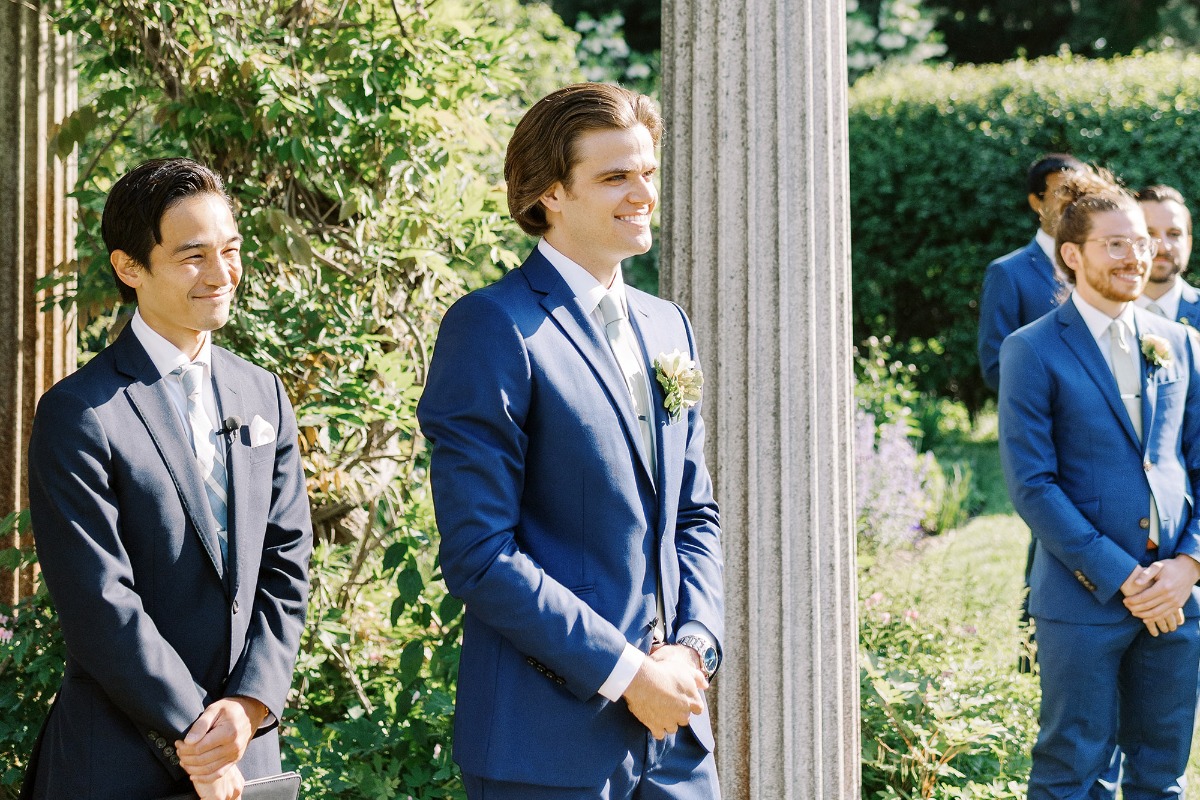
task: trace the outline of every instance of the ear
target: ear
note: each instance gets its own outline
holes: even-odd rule
[[[1029,193],[1027,196],[1029,206],[1040,218],[1043,200],[1037,195],[1033,193]]]
[[[110,256],[110,262],[118,278],[129,287],[135,289],[139,288],[145,274],[145,268],[123,250],[114,250]]]
[[[1082,266],[1082,255],[1080,245],[1073,242],[1065,242],[1061,245],[1060,252],[1063,260],[1071,270],[1077,273]]]
[[[541,203],[548,212],[557,213],[561,211],[564,202],[567,198],[567,193],[564,186],[561,182],[557,182],[547,190],[539,199]]]

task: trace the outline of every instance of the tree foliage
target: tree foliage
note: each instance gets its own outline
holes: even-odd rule
[[[1188,198],[1200,197],[1200,177],[1183,166],[1200,158],[1200,142],[1193,133],[1200,110],[1200,57],[1160,54],[1103,61],[1058,57],[996,66],[906,67],[864,77],[851,90],[850,135],[854,332],[858,341],[873,336],[892,336],[894,356],[917,367],[916,388],[962,399],[977,407],[986,397],[975,353],[979,295],[986,263],[1029,242],[1036,224],[1027,206],[1024,182],[1027,166],[1046,151],[1065,151],[1111,169],[1134,188],[1154,181],[1176,185]]]
[[[243,236],[247,271],[232,320],[217,341],[281,376],[296,410],[317,539],[310,616],[285,734],[285,760],[306,775],[306,797],[452,797],[461,793],[447,747],[462,605],[445,594],[436,562],[436,533],[429,508],[423,446],[413,414],[441,312],[459,293],[517,263],[523,238],[507,218],[501,172],[504,143],[522,107],[576,75],[575,37],[545,5],[522,6],[515,0],[267,0],[177,0],[173,2],[64,0],[58,27],[76,37],[83,102],[57,135],[59,153],[80,149],[78,266],[58,275],[88,325],[88,346],[96,350],[111,332],[115,296],[99,232],[99,213],[113,180],[144,158],[185,154],[210,165],[226,178]],[[14,746],[14,768],[29,753]]]

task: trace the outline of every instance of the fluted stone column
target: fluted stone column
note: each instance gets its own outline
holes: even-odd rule
[[[35,405],[42,392],[74,367],[75,359],[74,319],[60,311],[41,312],[46,296],[36,290],[36,282],[57,266],[69,263],[74,253],[74,210],[66,195],[75,182],[73,159],[61,160],[54,153],[51,140],[58,126],[76,105],[76,87],[70,59],[71,43],[55,33],[49,18],[51,0],[0,0],[0,517],[26,506],[25,454]],[[33,590],[33,573],[18,576],[0,571],[0,602],[10,603]],[[0,536],[0,549],[31,544],[28,536]]]
[[[852,382],[844,2],[832,0],[664,0],[664,98],[662,294],[681,303],[695,323],[706,375],[707,453],[721,506],[726,564],[726,661],[714,685],[719,768],[727,800],[850,800],[860,795],[855,546],[853,491]]]

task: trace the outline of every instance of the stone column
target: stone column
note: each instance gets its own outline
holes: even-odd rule
[[[850,799],[860,796],[859,704],[857,652],[847,108],[844,0],[665,0],[663,11],[664,102],[662,295],[680,302],[695,324],[706,376],[704,407],[708,429],[707,454],[721,508],[726,564],[726,660],[713,688],[719,767],[726,800]]]
[[[36,291],[37,280],[74,259],[74,207],[65,195],[75,184],[74,160],[57,158],[52,140],[58,126],[77,105],[76,86],[71,63],[71,43],[55,33],[49,17],[55,0],[0,0],[0,517],[27,506],[25,450],[36,402],[41,393],[72,368],[76,360],[73,316],[58,310],[43,313],[47,293]],[[18,575],[0,572],[0,603],[10,603],[33,590],[33,572]],[[0,549],[33,545],[28,533],[0,536]]]

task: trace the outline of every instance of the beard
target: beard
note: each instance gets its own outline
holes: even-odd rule
[[[1156,258],[1148,277],[1148,282],[1155,283],[1171,283],[1183,270],[1183,266],[1177,255],[1171,255],[1163,262]]]

